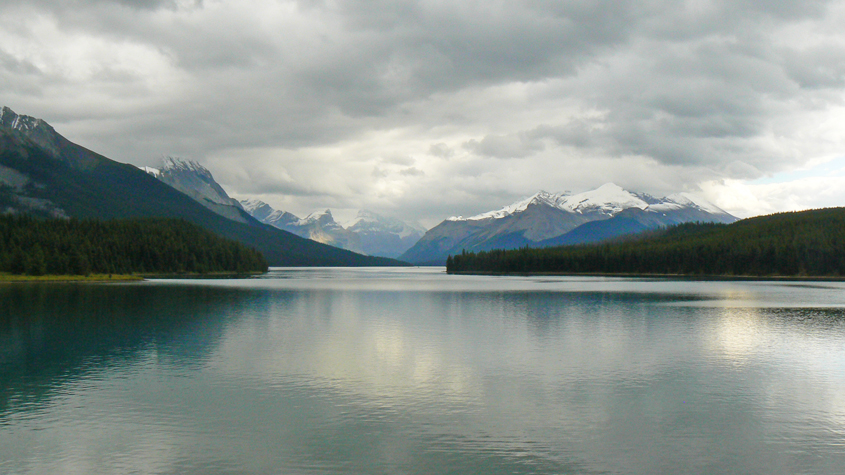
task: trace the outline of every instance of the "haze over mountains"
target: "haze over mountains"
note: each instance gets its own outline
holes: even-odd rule
[[[394,257],[419,265],[444,265],[448,255],[469,251],[539,247],[595,242],[668,225],[694,221],[729,223],[737,218],[701,198],[683,193],[658,198],[642,193],[631,192],[611,183],[583,193],[540,193],[500,209],[469,217],[454,216],[427,231],[394,218],[388,218],[369,211],[360,211],[355,219],[344,225],[337,223],[328,208],[302,218],[255,199],[236,201],[215,181],[210,171],[196,162],[165,156],[160,168],[144,167],[142,171],[127,164],[119,164],[68,141],[42,120],[16,114],[7,107],[0,112],[0,207],[3,212],[27,212],[55,217],[95,217],[100,219],[144,216],[181,217],[263,251],[271,265],[390,265],[395,261],[368,259],[363,255]]]
[[[242,210],[238,211],[239,219],[231,219],[211,210],[216,206],[193,198],[131,165],[116,162],[68,141],[43,120],[17,114],[5,106],[0,112],[0,213],[27,213],[45,216],[105,219],[155,217],[185,219],[217,234],[240,242],[261,251],[270,265],[333,265],[337,266],[396,265],[400,262],[384,258],[365,256],[303,238],[260,222]],[[183,170],[172,170],[174,182],[185,184],[192,178],[179,176]]]
[[[368,210],[359,210],[354,219],[342,225],[335,221],[329,209],[314,212],[302,219],[288,212],[276,210],[260,200],[249,199],[240,201],[243,208],[257,219],[263,222],[307,238],[369,255],[397,257],[413,246],[425,234],[425,229],[405,222],[395,218],[385,217]]]
[[[234,200],[215,182],[211,173],[198,163],[165,156],[161,169],[145,168],[148,172],[192,197],[210,209],[224,216],[237,219],[240,213],[247,213],[262,222],[318,242],[364,254],[398,258],[420,265],[443,265],[450,254],[454,255],[466,250],[511,249],[524,246],[539,247],[595,242],[659,227],[694,221],[729,223],[737,219],[707,201],[685,192],[660,198],[643,193],[630,192],[612,183],[579,194],[539,192],[528,198],[500,209],[465,218],[461,216],[450,217],[428,231],[393,218],[386,218],[370,211],[360,211],[354,220],[344,225],[337,223],[329,209],[320,210],[301,218],[287,211],[273,209],[269,204],[256,199]]]
[[[669,225],[695,221],[729,223],[738,219],[701,198],[684,193],[658,198],[646,194],[627,191],[611,182],[593,190],[577,194],[540,192],[526,199],[500,209],[466,218],[459,216],[448,218],[427,232],[424,237],[399,258],[418,265],[444,265],[448,256],[459,254],[464,250],[476,251],[525,247],[547,247],[560,245],[590,243]]]
[[[189,196],[207,208],[222,216],[244,223],[248,215],[264,223],[314,241],[362,254],[395,258],[410,248],[426,231],[420,227],[411,225],[394,218],[383,217],[371,211],[361,210],[355,218],[344,226],[335,221],[329,209],[320,210],[300,218],[286,211],[275,210],[266,203],[256,199],[235,200],[215,181],[211,172],[197,162],[165,155],[160,168],[142,167],[144,171]]]

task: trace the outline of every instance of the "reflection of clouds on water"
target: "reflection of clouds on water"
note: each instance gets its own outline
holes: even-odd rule
[[[588,473],[673,473],[709,470],[714,473],[789,473],[798,468],[813,473],[832,473],[830,462],[842,462],[843,453],[833,445],[845,432],[845,312],[836,308],[767,308],[768,299],[805,302],[831,293],[830,285],[806,288],[769,284],[578,280],[566,292],[567,280],[466,279],[453,291],[426,271],[422,285],[405,292],[394,288],[413,284],[413,279],[379,290],[382,274],[369,270],[364,285],[322,278],[310,289],[263,281],[254,289],[241,289],[210,308],[203,304],[228,287],[225,281],[192,284],[190,304],[117,368],[113,358],[72,382],[32,419],[88,421],[77,427],[90,432],[74,439],[72,424],[51,425],[51,431],[30,431],[21,444],[22,455],[40,450],[63,454],[63,466],[37,465],[43,472],[95,473],[97,468],[125,467],[125,471],[184,473],[274,473],[307,460],[324,471],[369,473],[425,466],[436,472]],[[165,294],[183,284],[145,283]],[[97,447],[113,455],[99,459],[84,447]],[[179,323],[189,312],[195,325]],[[231,285],[249,288],[250,279]],[[0,447],[0,455],[18,450]],[[307,288],[308,278],[294,284]]]
[[[296,376],[318,386],[324,385],[377,398],[393,399],[399,397],[416,398],[436,391],[453,400],[460,400],[473,391],[472,375],[459,359],[450,358],[444,347],[449,343],[437,340],[439,332],[420,331],[420,326],[432,325],[430,309],[419,308],[420,300],[398,294],[369,295],[365,293],[320,291],[295,295],[285,306],[275,306],[257,310],[258,314],[232,328],[211,361],[210,369],[239,378],[250,378],[271,382]],[[251,328],[259,321],[263,332],[257,339]]]
[[[758,308],[719,308],[711,324],[710,337],[706,341],[708,348],[720,357],[727,359],[736,364],[741,364],[750,356],[754,356],[759,349],[767,347],[767,341],[771,339],[769,323],[762,315]]]
[[[745,383],[757,396],[755,400],[759,423],[765,425],[770,434],[791,434],[794,440],[774,438],[770,443],[812,446],[820,453],[836,452],[839,445],[830,446],[822,432],[845,434],[845,355],[842,351],[845,346],[845,311],[839,308],[778,308],[724,307],[714,309],[710,330],[704,337],[707,342],[706,348],[715,356],[734,366],[749,366]],[[771,372],[785,373],[788,377],[772,378],[765,374]]]

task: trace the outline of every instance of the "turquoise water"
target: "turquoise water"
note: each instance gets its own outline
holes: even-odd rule
[[[454,276],[424,269],[277,269],[260,278],[237,280],[166,280],[114,285],[0,285],[0,474],[79,473],[223,474],[656,473],[842,474],[845,466],[845,283],[713,282],[592,278]]]

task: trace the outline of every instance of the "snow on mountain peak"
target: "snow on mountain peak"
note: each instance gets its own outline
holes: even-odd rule
[[[325,209],[323,210],[319,210],[311,213],[304,218],[299,221],[299,225],[305,225],[316,222],[326,223],[330,222],[334,223],[334,220],[330,209]]]
[[[263,206],[269,206],[264,202],[255,198],[242,200],[240,202],[244,210],[251,214],[257,209]]]
[[[395,218],[383,216],[369,210],[362,209],[358,211],[355,218],[343,224],[343,227],[354,232],[363,232],[374,233],[379,232],[396,234],[400,239],[415,235],[420,236],[425,233],[425,229],[417,225],[410,224]]]
[[[47,123],[40,119],[29,116],[16,114],[11,108],[4,106],[0,111],[0,125],[16,130],[33,130],[42,127],[50,127]]]
[[[210,175],[210,171],[199,163],[193,160],[187,160],[180,157],[172,156],[164,156],[162,159],[163,165],[161,169],[163,171],[177,171],[194,172],[203,175]]]
[[[543,191],[539,192],[527,198],[497,210],[483,213],[466,218],[459,216],[454,216],[446,219],[449,221],[474,221],[488,219],[497,219],[506,217],[519,212],[525,211],[530,205],[545,204],[554,207],[559,207],[558,204],[570,194],[567,192],[554,194]]]
[[[624,209],[633,208],[645,209],[649,207],[649,203],[636,195],[613,183],[607,183],[596,189],[570,196],[564,200],[561,204],[570,210],[580,214],[586,211],[598,211],[604,214],[611,215],[615,214]]]
[[[153,176],[154,177],[158,178],[159,177],[161,172],[160,169],[152,167],[147,166],[139,167],[139,168],[148,174]]]
[[[715,214],[722,214],[727,215],[728,213],[705,199],[689,193],[683,192],[667,196],[667,200],[673,201],[683,206],[690,206],[695,207],[703,211]]]
[[[546,205],[563,211],[580,214],[588,214],[597,213],[608,216],[613,216],[626,209],[635,208],[660,212],[690,207],[714,214],[729,215],[725,211],[699,197],[686,193],[680,193],[661,198],[656,198],[644,193],[633,193],[613,183],[607,183],[595,189],[573,195],[568,192],[558,193],[550,193],[543,191],[495,211],[490,211],[466,218],[459,216],[449,217],[446,221],[473,221],[504,218],[525,211],[530,205]]]

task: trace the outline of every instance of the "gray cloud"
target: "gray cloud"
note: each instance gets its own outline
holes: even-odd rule
[[[544,145],[541,139],[534,134],[526,133],[516,133],[507,135],[487,135],[481,141],[473,140],[467,141],[463,147],[480,155],[498,158],[524,158],[544,149]]]
[[[555,190],[594,186],[611,177],[613,168],[591,169],[588,163],[638,163],[649,170],[648,177],[627,175],[629,186],[696,189],[697,177],[746,179],[787,170],[842,152],[843,139],[812,125],[840,120],[845,76],[845,39],[840,31],[845,9],[840,1],[605,1],[430,2],[418,0],[249,2],[58,0],[32,0],[0,4],[4,41],[0,48],[0,101],[22,113],[44,117],[71,139],[121,161],[149,165],[162,153],[175,153],[218,165],[215,176],[235,193],[289,196],[378,208],[401,202],[416,219],[437,219],[437,213],[470,214],[460,207],[489,209],[542,188]],[[282,166],[289,175],[261,177],[255,171],[258,151],[267,151],[260,167]],[[516,181],[500,168],[518,166],[526,178]],[[334,172],[344,183],[320,184]],[[453,177],[457,173],[475,173],[477,177]]]

